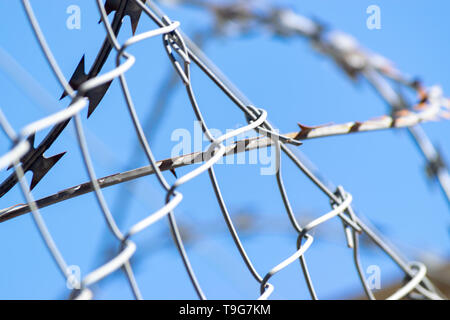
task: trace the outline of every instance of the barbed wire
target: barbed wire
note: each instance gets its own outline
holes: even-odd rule
[[[415,106],[419,108],[427,100],[428,95],[419,79],[409,77],[395,67],[391,61],[378,53],[374,53],[360,45],[356,39],[350,35],[341,31],[331,29],[327,24],[301,15],[290,9],[266,4],[258,6],[252,1],[233,1],[229,3],[212,3],[202,0],[161,0],[158,2],[173,4],[187,5],[203,9],[210,13],[215,19],[217,32],[225,36],[227,32],[227,25],[233,24],[233,33],[245,33],[259,28],[264,27],[275,35],[284,38],[294,38],[299,37],[309,40],[313,48],[317,51],[333,60],[350,78],[356,81],[361,75],[389,105],[393,114]],[[450,204],[450,176],[448,172],[448,166],[438,148],[434,146],[424,131],[418,126],[409,126],[408,132],[427,162],[426,171],[430,179],[437,178],[449,206]],[[419,97],[419,105],[408,103],[402,91],[402,86],[416,91]],[[390,79],[401,86],[395,88],[386,80]],[[444,104],[449,105],[448,101]]]
[[[429,121],[438,121],[447,117],[447,110],[440,105],[441,99],[440,90],[435,97],[430,100],[435,102],[428,107],[424,107],[420,112],[413,112],[407,111],[402,115],[395,117],[385,115],[374,119],[363,122],[358,121],[341,124],[331,124],[314,127],[310,127],[299,124],[300,131],[284,134],[287,143],[294,145],[301,145],[300,141],[332,136],[343,135],[360,132],[366,132],[397,128],[404,128],[424,122]],[[59,192],[36,201],[38,208],[42,208],[56,203],[80,196],[94,190],[90,182],[86,182],[60,191]],[[174,170],[181,167],[210,160],[211,156],[209,152],[197,152],[155,162],[161,171]],[[98,187],[103,188],[108,187],[155,173],[151,165],[97,179]],[[261,148],[265,148],[273,145],[273,140],[264,136],[245,139],[227,145],[225,150],[224,157]],[[28,205],[24,204],[0,210],[0,222],[4,222],[13,218],[31,211]]]
[[[76,290],[72,291],[71,299],[92,298],[91,286],[120,268],[124,271],[135,298],[143,298],[134,275],[130,259],[138,248],[131,238],[167,216],[174,241],[192,285],[200,299],[206,298],[186,252],[177,224],[174,211],[184,197],[177,189],[202,174],[207,172],[218,203],[230,233],[248,270],[260,287],[259,299],[268,299],[275,288],[268,280],[298,259],[312,299],[319,298],[308,270],[305,253],[310,247],[314,239],[310,231],[337,216],[343,223],[348,247],[352,248],[355,267],[365,293],[370,300],[375,298],[364,277],[359,259],[358,238],[362,232],[368,237],[398,265],[409,279],[408,283],[393,294],[390,299],[401,299],[415,290],[428,299],[441,299],[442,296],[426,277],[426,266],[419,262],[406,262],[354,213],[352,206],[352,196],[341,187],[333,191],[295,155],[288,145],[301,146],[301,140],[366,131],[407,127],[426,121],[438,120],[448,116],[449,101],[444,98],[440,89],[423,90],[419,85],[406,82],[398,73],[368,62],[359,68],[342,58],[348,58],[348,50],[343,55],[335,52],[336,47],[323,46],[344,67],[349,74],[362,73],[378,88],[380,82],[370,77],[381,74],[418,90],[424,94],[417,111],[406,112],[395,103],[390,104],[396,112],[389,116],[368,121],[316,127],[300,126],[300,132],[281,134],[268,120],[268,113],[250,103],[180,30],[180,23],[169,18],[151,0],[147,4],[139,0],[106,1],[105,7],[100,0],[96,0],[107,37],[89,74],[84,74],[84,57],[81,61],[73,77],[68,82],[60,69],[42,32],[28,0],[22,0],[23,6],[39,44],[52,70],[71,102],[67,108],[26,126],[17,134],[0,111],[0,125],[13,144],[11,150],[0,158],[0,170],[13,164],[14,172],[0,187],[0,198],[18,182],[27,204],[14,206],[0,211],[0,218],[2,222],[30,211],[43,239],[65,279],[73,283]],[[278,188],[289,220],[298,235],[297,251],[262,276],[255,268],[241,241],[230,215],[213,168],[222,158],[232,154],[271,146],[276,152],[276,176]],[[126,72],[135,64],[136,58],[126,51],[129,46],[157,36],[162,36],[164,49],[185,89],[195,116],[210,144],[205,151],[161,161],[156,161],[143,130],[128,87]],[[39,211],[43,207],[88,192],[94,192],[100,209],[111,234],[115,237],[118,248],[117,255],[79,280],[72,278],[67,264],[52,238]],[[87,107],[89,116],[95,109],[115,78],[120,80],[121,88],[136,135],[149,164],[145,167],[103,178],[97,179],[84,134],[80,111]],[[102,188],[141,177],[149,174],[155,174],[165,197],[165,205],[125,231],[121,231],[112,215],[102,193]],[[31,190],[63,155],[45,158],[44,154],[73,117],[79,146],[90,182],[64,190],[52,196],[35,201]],[[197,65],[245,115],[248,124],[218,137],[213,135],[205,120],[196,98],[191,77],[191,63]],[[331,211],[313,220],[302,227],[295,216],[283,182],[281,156],[282,152],[330,199]],[[131,37],[121,44],[116,40],[124,15],[131,16],[133,35],[142,13],[156,24],[157,28]],[[161,172],[194,163],[202,163],[170,184]],[[256,131],[260,136],[226,145],[226,141],[243,133]],[[107,58],[112,51],[116,53],[115,68],[102,74],[100,72]],[[33,147],[35,133],[52,126],[51,131],[37,147]],[[29,170],[33,171],[32,187],[28,187],[24,173]],[[321,45],[319,34],[309,32],[311,38]],[[107,13],[117,11],[111,24],[108,19]],[[392,97],[383,90],[379,90],[387,99]],[[443,169],[432,168],[439,174]]]

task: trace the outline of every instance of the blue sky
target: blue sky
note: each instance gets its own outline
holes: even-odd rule
[[[448,207],[437,186],[426,179],[423,159],[404,130],[368,133],[306,141],[298,150],[304,153],[328,179],[352,193],[357,212],[377,227],[408,259],[415,260],[424,252],[446,259],[450,248]],[[297,122],[313,125],[369,119],[387,113],[388,107],[365,82],[353,83],[331,61],[317,53],[302,38],[282,39],[256,30],[252,35],[224,37],[209,40],[204,48],[207,54],[256,106],[266,109],[271,122],[283,132],[296,131]],[[366,47],[392,60],[401,71],[422,78],[427,86],[439,84],[447,94],[450,89],[450,44],[446,40],[450,30],[448,15],[450,3],[442,1],[345,1],[275,1],[305,15],[327,22],[329,26],[352,34]],[[180,223],[192,237],[186,246],[194,268],[208,298],[252,299],[258,296],[259,288],[245,267],[228,233],[207,176],[202,175],[180,188],[185,198],[175,212]],[[274,176],[261,176],[256,165],[218,166],[216,171],[224,197],[233,216],[238,218],[240,213],[248,214],[255,224],[249,231],[242,230],[243,242],[257,269],[264,274],[295,251],[296,235],[285,214]],[[30,88],[42,87],[36,101],[23,88],[23,79],[18,82],[0,68],[0,107],[17,131],[26,124],[67,106],[68,100],[57,101],[62,91],[38,47],[19,1],[1,0],[0,11],[7,13],[0,29],[0,48],[7,53],[34,79]],[[0,298],[65,298],[69,291],[40,238],[30,215],[0,224],[0,252],[3,262],[0,267]],[[46,0],[31,3],[49,44],[66,77],[70,77],[82,55],[86,53],[86,67],[90,67],[105,36],[94,1]],[[105,223],[93,195],[87,195],[43,209],[42,214],[68,264],[79,265],[84,275],[108,260],[106,249],[117,250],[118,245],[107,232]],[[90,119],[83,119],[98,177],[146,164],[143,154],[129,161],[137,144],[118,81],[114,81],[109,92]],[[167,220],[162,220],[135,238],[138,248],[134,259],[137,278],[145,299],[196,298],[168,231]],[[335,219],[317,230],[314,243],[306,255],[319,298],[342,298],[361,292],[340,222]],[[171,67],[159,39],[151,39],[129,49],[138,60],[127,76],[139,116],[144,121],[150,116],[162,82],[170,75]],[[164,196],[154,177],[146,177],[133,184],[133,195],[123,187],[111,187],[103,191],[123,231],[163,205]],[[71,125],[46,154],[51,155],[64,151],[69,152],[32,192],[39,198],[88,180]],[[240,111],[197,69],[193,68],[193,85],[208,125],[223,131],[246,123]],[[168,158],[175,143],[169,138],[176,128],[193,129],[194,116],[184,90],[179,86],[149,139],[156,158]],[[285,158],[283,172],[289,195],[298,218],[306,222],[329,210],[329,201]],[[273,299],[309,298],[298,263],[294,263],[271,280],[275,287]],[[211,17],[200,10],[168,7],[170,17],[181,22],[182,29],[189,35],[211,28]],[[124,276],[120,271],[93,287],[96,298],[128,299],[132,297]],[[382,285],[402,275],[379,250],[368,247],[362,251],[363,266],[378,264],[382,271]],[[426,124],[422,126],[448,159],[450,147],[448,122]],[[75,3],[81,7],[81,30],[66,29],[66,7]],[[380,6],[382,29],[368,31],[366,8],[373,4]],[[0,208],[24,201],[16,187],[0,200]],[[155,26],[144,16],[137,30],[141,33]],[[129,24],[125,23],[118,39],[122,42],[130,36]],[[0,136],[0,152],[5,153],[10,146],[5,137]],[[113,67],[112,58],[105,66],[104,71]],[[165,176],[173,183],[174,179],[169,173]],[[1,172],[2,179],[10,173]],[[38,142],[45,133],[37,135]]]

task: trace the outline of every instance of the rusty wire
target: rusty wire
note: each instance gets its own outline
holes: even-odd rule
[[[309,273],[304,253],[309,249],[314,239],[309,231],[337,216],[343,223],[348,246],[353,250],[356,270],[362,286],[369,300],[376,298],[365,281],[359,259],[358,238],[363,232],[402,269],[409,281],[389,298],[400,299],[414,291],[429,299],[442,299],[441,295],[426,277],[426,268],[422,263],[405,261],[356,215],[352,207],[352,196],[341,187],[331,191],[295,154],[287,145],[300,146],[302,141],[313,138],[367,131],[408,127],[426,156],[434,148],[422,140],[424,134],[410,127],[425,121],[440,120],[448,116],[449,103],[439,88],[423,89],[416,83],[407,82],[399,73],[367,62],[364,66],[342,65],[351,77],[358,73],[364,74],[368,79],[390,103],[395,111],[392,115],[368,121],[316,127],[300,126],[300,132],[281,134],[268,120],[269,116],[265,110],[253,106],[221,73],[181,31],[179,22],[171,21],[152,1],[145,4],[140,0],[123,0],[119,3],[107,1],[105,7],[100,0],[96,1],[107,36],[95,63],[88,75],[80,76],[80,67],[69,81],[63,75],[41,30],[28,0],[22,0],[23,6],[36,37],[52,70],[71,102],[68,108],[25,126],[18,134],[10,125],[4,115],[0,111],[0,125],[12,143],[11,150],[0,158],[0,168],[14,166],[14,176],[10,176],[2,186],[1,197],[18,181],[27,205],[15,205],[0,211],[0,222],[5,221],[30,211],[42,237],[65,279],[71,281],[67,264],[47,228],[38,209],[89,192],[94,192],[106,224],[117,242],[118,254],[98,268],[87,274],[77,285],[70,298],[79,299],[93,298],[91,286],[120,268],[124,271],[135,298],[142,298],[130,261],[137,248],[132,239],[134,235],[143,231],[162,218],[167,217],[176,246],[195,291],[200,299],[206,299],[208,293],[204,293],[191,265],[178,229],[174,211],[183,198],[177,188],[207,171],[218,203],[230,233],[248,270],[260,287],[260,292],[254,298],[267,299],[275,289],[269,280],[295,261],[299,261],[312,299],[318,299],[321,294],[316,292],[313,281]],[[232,220],[215,174],[214,165],[222,158],[235,153],[265,147],[275,148],[277,164],[276,179],[288,218],[298,235],[297,251],[264,274],[255,268],[240,239]],[[164,49],[185,89],[194,113],[211,145],[204,151],[156,162],[144,133],[129,90],[125,74],[134,64],[136,58],[126,51],[130,45],[161,35]],[[140,144],[149,164],[145,167],[103,178],[97,179],[84,134],[80,111],[89,105],[89,115],[94,111],[112,81],[119,78],[123,95]],[[29,170],[33,171],[33,188],[59,159],[60,155],[47,159],[43,155],[73,117],[79,145],[90,182],[65,190],[36,202],[23,174]],[[102,188],[134,179],[154,173],[166,198],[166,205],[123,232],[118,227],[103,196]],[[247,125],[216,138],[210,131],[195,96],[194,85],[191,80],[190,69],[192,62],[197,65],[243,113],[248,121]],[[282,152],[330,199],[331,211],[302,226],[295,217],[283,182],[281,156]],[[407,106],[396,104],[392,97],[402,100],[400,95],[387,95],[380,87],[387,88],[378,78],[381,74],[423,92],[424,97],[416,111],[406,111]],[[154,22],[158,28],[133,36],[120,45],[117,38],[123,16],[131,15],[134,32],[142,13]],[[356,50],[339,51],[328,42],[321,42],[322,28],[315,28],[311,21],[309,28],[295,31],[310,37],[321,50],[329,54],[339,63],[347,63],[348,54],[355,54]],[[179,178],[171,185],[160,172],[193,163],[202,164]],[[225,141],[242,133],[254,131],[262,136],[225,146]],[[116,68],[104,73],[99,74],[107,57],[114,50],[116,55]],[[53,125],[51,132],[36,149],[34,143],[34,134]],[[106,14],[116,10],[113,22],[109,22]],[[445,169],[441,166],[433,171],[439,177]],[[274,22],[286,22],[280,14]],[[243,11],[245,19],[253,17]],[[84,59],[80,64],[84,68]]]

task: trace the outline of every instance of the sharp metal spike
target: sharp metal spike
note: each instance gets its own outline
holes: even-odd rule
[[[170,172],[176,177],[174,178],[178,178],[176,172],[174,168],[170,169]]]
[[[83,55],[77,67],[70,80],[69,81],[70,86],[75,90],[77,90],[80,85],[85,81],[86,81],[88,77],[86,73],[85,72],[85,55]],[[60,98],[60,100],[67,96],[67,92],[65,90]]]
[[[362,122],[356,121],[350,129],[350,132],[357,132],[361,126],[362,124]]]
[[[138,25],[141,14],[142,11],[140,10],[141,11],[131,13],[129,14],[131,22],[132,33],[134,36]]]
[[[34,145],[35,141],[35,134],[31,134],[27,139],[30,145],[30,148],[34,150],[35,149]]]
[[[133,35],[134,35],[140,18],[142,11],[141,7],[140,7],[133,1],[129,1],[125,9],[125,15],[127,15],[130,17],[131,27]],[[145,3],[145,0],[141,0],[141,2]]]
[[[30,169],[33,173],[33,177],[31,182],[30,189],[31,190],[35,187],[48,172],[61,158],[67,152],[63,152],[61,153],[53,156],[49,158],[46,158],[42,155],[39,159],[38,158]]]
[[[296,140],[303,139],[307,137],[309,132],[310,132],[314,129],[315,129],[326,126],[332,125],[332,123],[325,124],[317,126],[308,126],[298,123],[298,125],[300,129],[300,131],[294,139]]]
[[[109,82],[105,84],[87,92],[86,95],[89,99],[88,118],[96,108],[106,93],[111,83]],[[73,89],[77,90],[82,83],[88,80],[89,76],[85,72],[85,56],[84,54],[69,82]],[[64,92],[61,99],[68,95]]]
[[[138,25],[142,11],[142,9],[133,1],[129,1],[126,6],[124,13],[124,16],[128,15],[130,17],[131,27],[133,35],[134,35]],[[108,15],[112,12],[118,10],[120,5],[120,1],[116,0],[107,0],[105,3],[105,10]],[[142,3],[146,2],[141,0]],[[101,22],[101,18],[99,22],[100,24]]]
[[[119,5],[115,3],[118,1],[114,1],[113,3],[109,0],[107,0],[104,5],[104,9],[105,9],[107,15],[109,15],[112,11],[117,10],[118,6]],[[99,23],[103,22],[102,21],[101,17],[98,22]],[[114,9],[115,8],[117,9]]]
[[[89,101],[88,113],[87,117],[89,118],[90,116],[95,110],[106,93],[110,86],[112,82],[108,82],[87,92],[86,96],[88,97]]]

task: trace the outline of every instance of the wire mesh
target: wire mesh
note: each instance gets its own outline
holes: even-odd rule
[[[352,250],[356,270],[367,298],[376,299],[365,278],[359,258],[359,238],[363,234],[368,237],[399,266],[409,281],[388,298],[401,300],[413,291],[428,299],[443,299],[442,295],[427,278],[425,264],[405,261],[373,230],[360,219],[352,207],[352,195],[342,187],[332,190],[288,146],[299,146],[303,141],[314,138],[386,129],[407,128],[418,147],[428,161],[428,173],[433,177],[437,177],[446,199],[450,200],[450,182],[447,169],[439,153],[419,126],[422,122],[448,119],[450,103],[438,86],[426,90],[418,81],[408,79],[387,60],[360,47],[354,39],[345,34],[328,31],[324,25],[297,14],[291,10],[272,8],[265,12],[253,11],[251,6],[213,5],[200,1],[186,2],[212,11],[220,25],[233,20],[244,31],[254,25],[261,25],[284,37],[300,36],[309,39],[314,48],[332,59],[351,77],[363,76],[386,101],[392,109],[392,114],[362,122],[353,122],[310,127],[300,124],[298,132],[281,134],[268,120],[269,116],[266,110],[254,106],[220,71],[180,29],[180,22],[172,20],[150,1],[131,0],[96,2],[107,37],[88,75],[84,73],[84,56],[70,81],[64,76],[45,38],[28,0],[22,0],[25,13],[50,67],[71,102],[66,109],[29,124],[16,133],[0,109],[0,125],[13,144],[10,151],[0,157],[0,169],[14,167],[14,171],[0,186],[0,198],[18,183],[27,203],[15,205],[0,211],[0,223],[31,211],[36,226],[65,280],[72,283],[74,288],[71,299],[89,299],[94,297],[90,287],[117,270],[122,269],[136,300],[143,298],[134,274],[131,260],[137,249],[133,237],[151,227],[155,222],[167,217],[174,241],[192,285],[199,299],[207,298],[191,264],[178,227],[175,212],[184,196],[178,189],[200,175],[208,174],[212,188],[230,234],[248,270],[260,288],[255,298],[267,300],[275,289],[269,280],[288,266],[298,261],[312,299],[318,299],[313,280],[309,273],[305,254],[315,239],[310,231],[332,219],[340,219],[344,227],[347,244]],[[245,248],[236,229],[213,167],[224,157],[249,150],[270,147],[276,152],[276,172],[277,186],[288,218],[297,235],[297,250],[266,273],[257,270]],[[204,151],[156,161],[135,108],[126,75],[137,59],[126,50],[131,46],[154,37],[161,37],[163,46],[180,82],[184,85],[191,106],[210,145]],[[108,229],[115,239],[119,250],[117,255],[79,280],[73,277],[69,267],[47,228],[39,209],[90,192],[94,193]],[[119,79],[121,88],[137,138],[148,162],[147,166],[101,178],[97,177],[88,148],[80,112],[87,107],[89,116],[96,109],[114,79]],[[165,197],[165,205],[126,230],[119,229],[101,189],[151,174],[155,174]],[[47,158],[43,155],[57,139],[73,118],[78,143],[90,181],[61,191],[45,198],[35,200],[31,191],[64,154]],[[248,124],[217,137],[212,133],[202,114],[191,77],[191,64],[196,64],[223,93],[231,100],[247,119]],[[306,224],[301,225],[294,214],[282,175],[282,153],[330,199],[331,210]],[[117,38],[125,14],[131,17],[133,35],[140,18],[149,19],[156,24],[156,28],[133,36],[120,45]],[[161,172],[200,162],[198,167],[179,177],[171,185]],[[392,86],[387,79],[417,92],[421,98],[417,105],[409,105],[401,92]],[[226,144],[229,139],[251,131],[258,133],[257,137]],[[100,73],[110,53],[115,53],[115,69]],[[51,127],[51,130],[38,146],[34,147],[35,133]],[[30,187],[24,174],[28,171],[34,172]],[[109,22],[108,15],[115,10],[113,21]]]

